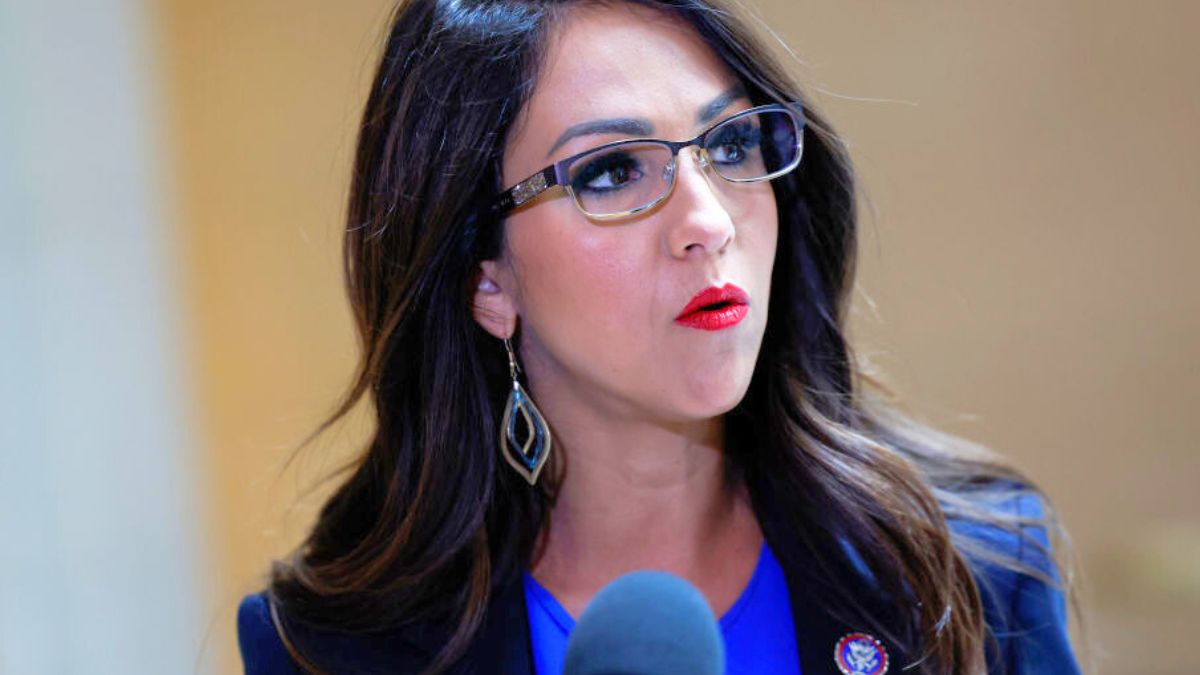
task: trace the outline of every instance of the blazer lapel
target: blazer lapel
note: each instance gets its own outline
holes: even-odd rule
[[[478,635],[463,661],[464,673],[495,673],[499,675],[534,675],[531,640],[529,630],[522,577],[518,573],[494,593],[486,617]]]
[[[856,633],[873,634],[864,614],[886,626],[895,625],[896,605],[877,588],[871,578],[851,563],[835,571],[833,579],[817,577],[813,565],[797,565],[794,550],[786,554],[793,564],[783,563],[792,610],[796,641],[802,672],[806,675],[842,675],[836,660],[836,652],[839,642],[848,635]],[[900,673],[903,665],[908,662],[906,653],[897,645],[885,640],[879,635],[871,635],[883,645],[888,662],[886,673]],[[836,590],[849,592],[858,608],[858,614]],[[827,560],[839,560],[831,556]]]
[[[839,640],[845,635],[861,631],[863,627],[854,628],[835,616],[830,607],[831,599],[820,590],[823,586],[809,577],[798,579],[789,575],[788,582],[795,632],[795,637],[800,659],[801,671],[804,675],[842,675],[835,661],[835,649]]]

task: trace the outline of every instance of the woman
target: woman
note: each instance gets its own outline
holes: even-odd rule
[[[842,335],[856,236],[852,174],[841,142],[746,28],[717,1],[407,0],[398,9],[365,113],[356,157],[345,242],[345,273],[364,351],[357,378],[331,425],[365,397],[374,405],[376,432],[353,472],[328,501],[307,541],[288,563],[275,565],[269,589],[242,602],[238,632],[248,672],[558,672],[571,623],[601,586],[625,572],[649,567],[675,573],[698,587],[722,622],[729,673],[1074,672],[1057,572],[1045,535],[1055,527],[1032,483],[987,453],[892,413],[853,360]]]

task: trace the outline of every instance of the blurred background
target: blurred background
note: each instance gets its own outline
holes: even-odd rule
[[[332,405],[350,376],[356,352],[338,264],[339,232],[357,123],[391,1],[84,0],[62,3],[0,0],[0,673],[240,673],[234,620],[239,597],[264,587],[268,565],[298,543],[330,485],[318,479],[354,450],[365,429],[352,421],[322,438],[290,464],[286,460]],[[849,143],[865,187],[860,268],[852,335],[860,354],[882,367],[914,412],[945,429],[985,443],[1013,459],[1046,488],[1075,539],[1094,673],[1195,674],[1193,635],[1200,613],[1200,413],[1200,281],[1195,190],[1200,183],[1199,2],[756,1],[756,14],[794,51],[796,72]]]

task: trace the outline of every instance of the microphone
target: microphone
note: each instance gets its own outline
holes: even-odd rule
[[[569,639],[565,657],[563,675],[723,675],[725,671],[724,643],[715,618],[704,596],[690,583],[669,573],[658,571],[638,571],[617,578],[598,592],[580,617]]]

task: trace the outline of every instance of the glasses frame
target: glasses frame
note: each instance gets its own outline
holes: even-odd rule
[[[517,183],[495,197],[490,209],[493,217],[502,217],[555,186],[562,186],[570,196],[577,209],[590,219],[609,220],[628,217],[654,208],[672,194],[676,181],[675,165],[679,152],[685,148],[698,146],[701,168],[711,166],[705,146],[707,138],[721,127],[744,117],[767,112],[783,112],[788,114],[795,126],[796,158],[787,166],[760,178],[740,179],[728,178],[715,169],[715,173],[723,180],[734,183],[751,183],[770,180],[794,170],[802,160],[805,120],[800,102],[787,104],[773,103],[754,107],[737,113],[714,123],[690,140],[679,141],[651,138],[625,139],[599,145],[551,164]],[[569,169],[577,161],[596,152],[630,144],[656,144],[668,148],[671,153],[670,182],[663,194],[651,202],[636,208],[611,214],[593,214],[584,208],[570,184]]]

